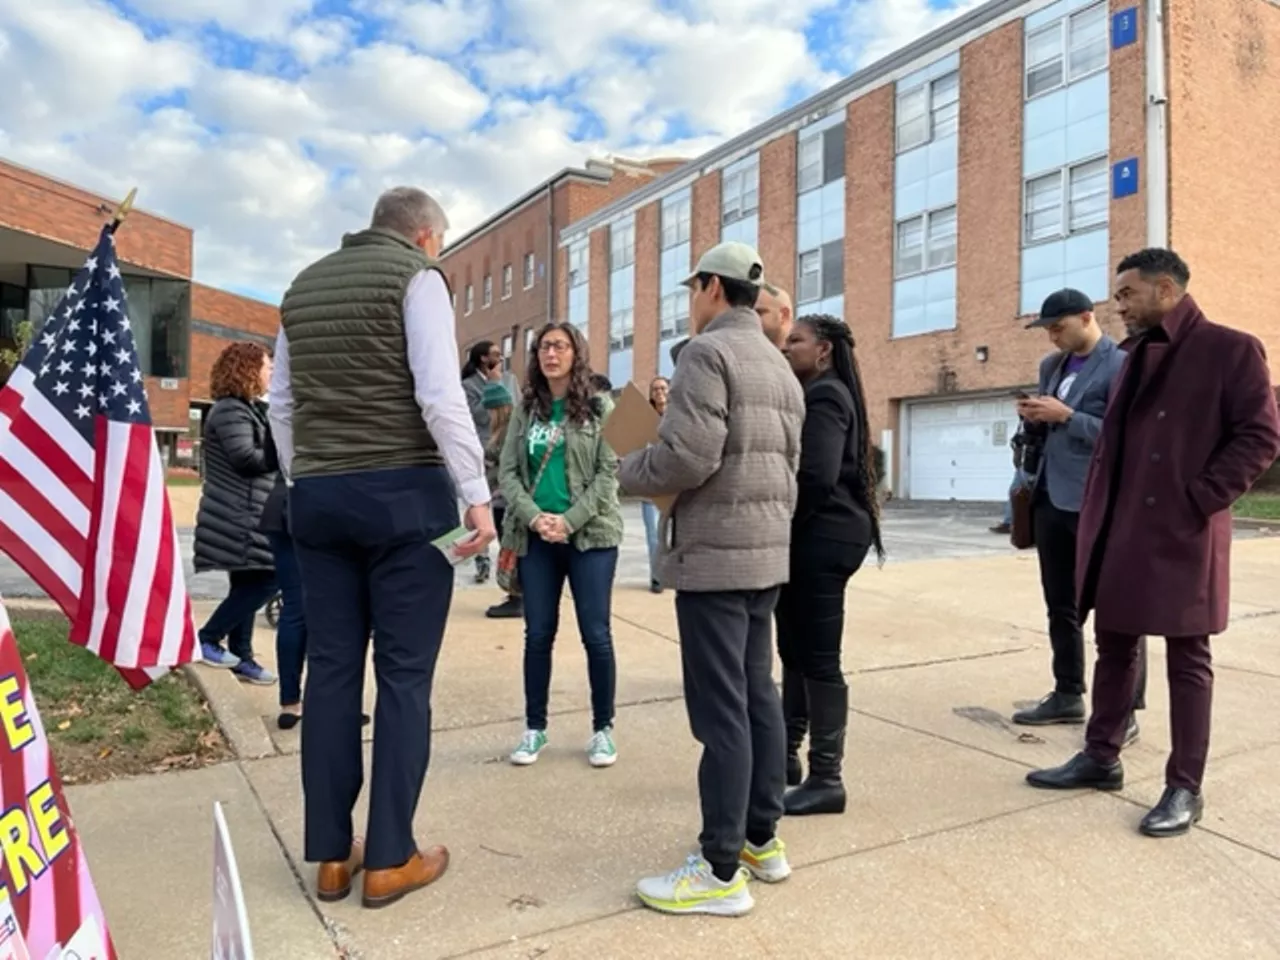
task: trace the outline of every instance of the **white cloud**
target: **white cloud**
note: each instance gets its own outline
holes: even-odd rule
[[[846,36],[845,61],[858,68],[869,65],[953,19],[983,4],[986,0],[947,0],[947,6],[935,7],[926,0],[858,0],[852,6],[851,14],[845,22]]]
[[[796,96],[832,82],[806,33],[821,13],[841,30],[849,61],[886,52],[953,15],[917,0],[669,0],[352,0],[341,17],[309,0],[103,0],[0,0],[0,155],[115,197],[139,185],[139,204],[196,229],[196,274],[204,282],[277,296],[297,270],[365,222],[378,191],[399,183],[421,184],[445,203],[456,232],[466,230],[552,173],[595,156],[695,156],[782,109]],[[200,28],[212,22],[224,32],[212,40]],[[148,18],[134,23],[121,7]]]

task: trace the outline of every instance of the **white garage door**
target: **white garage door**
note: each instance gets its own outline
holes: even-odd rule
[[[908,407],[908,497],[919,500],[1002,501],[1007,497],[1014,470],[1009,442],[1017,429],[1018,421],[1014,398],[1002,397],[915,403]]]

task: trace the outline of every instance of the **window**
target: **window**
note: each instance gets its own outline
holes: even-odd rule
[[[672,337],[686,334],[689,330],[689,315],[690,297],[687,289],[683,288],[677,292],[667,294],[661,298],[660,313],[660,339],[665,340]]]
[[[1030,99],[1081,79],[1106,67],[1108,56],[1108,8],[1106,3],[1100,3],[1027,33],[1025,43],[1025,96]]]
[[[797,156],[797,193],[803,193],[825,185],[844,176],[845,158],[845,129],[844,122],[808,136],[799,142]]]
[[[629,219],[612,226],[610,230],[610,263],[611,269],[615,270],[634,263],[635,257],[635,231],[634,220]]]
[[[26,320],[27,297],[26,290],[22,287],[5,283],[0,283],[0,339],[16,340],[18,326]]]
[[[664,200],[661,211],[660,249],[668,249],[690,240],[691,226],[691,194],[687,191],[683,191],[680,195],[673,199]]]
[[[570,245],[568,254],[569,274],[569,287],[575,287],[587,283],[589,278],[588,267],[588,258],[589,250],[588,241],[584,240]]]
[[[474,290],[472,284],[467,284],[465,291],[465,314],[468,315],[472,313],[474,306]]]
[[[610,350],[623,350],[628,349],[632,346],[634,339],[634,317],[633,308],[628,307],[612,312],[610,319]]]
[[[483,295],[482,306],[487,308],[491,305],[492,299],[492,279],[491,275],[485,275],[483,282]]]
[[[759,205],[759,194],[758,187],[759,173],[758,158],[754,158],[750,164],[724,177],[722,181],[722,225],[727,225],[757,213]]]
[[[958,132],[959,78],[958,70],[899,94],[897,100],[897,152],[901,153],[937,139],[954,135]]]
[[[530,327],[525,330],[524,346],[526,362],[533,357],[534,349],[534,343],[537,332],[535,328]]]
[[[523,259],[523,288],[528,289],[532,288],[534,284],[535,258],[533,253],[526,253]]]
[[[895,278],[902,278],[925,272],[954,266],[957,261],[957,208],[952,206],[930,212],[901,221],[897,224],[895,254]]]
[[[503,361],[503,367],[504,371],[510,371],[511,367],[511,363],[514,347],[514,334],[507,334],[502,338],[501,345],[501,353]]]
[[[1026,182],[1024,202],[1024,245],[1062,238],[1106,225],[1109,218],[1108,168],[1106,158],[1098,158],[1030,179]]]
[[[842,295],[844,286],[843,263],[844,257],[843,238],[829,242],[816,249],[800,253],[798,265],[798,285],[797,304],[804,304]]]
[[[502,271],[502,299],[507,299],[511,297],[513,285],[513,270],[512,265],[508,263],[503,266]]]

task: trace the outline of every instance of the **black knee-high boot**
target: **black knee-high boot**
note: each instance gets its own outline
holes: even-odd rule
[[[808,728],[808,717],[807,696],[804,678],[799,672],[784,666],[782,676],[782,699],[787,735],[787,753],[786,782],[788,786],[796,786],[802,782],[803,772],[799,754]]]
[[[794,816],[843,813],[846,806],[846,793],[841,776],[848,717],[848,689],[843,679],[837,683],[807,680],[805,684],[809,716],[809,772],[803,784],[787,792],[785,799],[786,814]]]

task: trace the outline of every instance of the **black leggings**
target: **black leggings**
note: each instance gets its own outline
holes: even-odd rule
[[[861,566],[869,549],[866,544],[854,544],[818,537],[807,537],[792,543],[790,566],[790,581],[782,587],[776,610],[777,636],[779,655],[784,667],[810,680],[833,683],[842,682],[841,649],[844,620],[845,589],[850,578]]]

